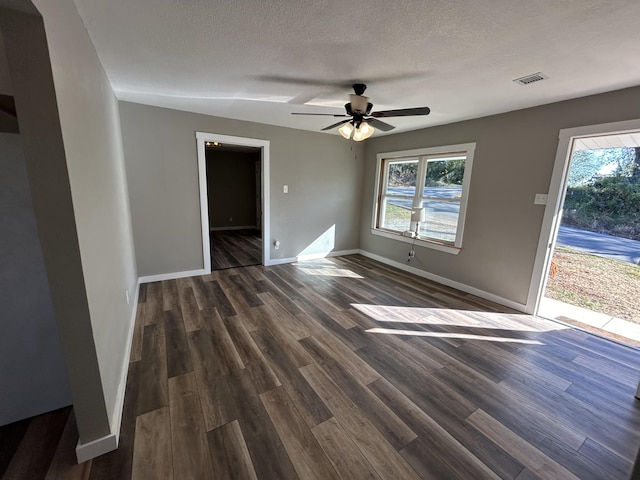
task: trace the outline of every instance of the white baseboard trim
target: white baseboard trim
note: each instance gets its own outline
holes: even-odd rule
[[[112,433],[85,444],[78,442],[76,449],[76,456],[79,464],[99,456],[117,449],[120,434]]]
[[[345,250],[326,252],[319,253],[313,254],[301,255],[294,257],[283,258],[277,259],[273,259],[269,260],[267,266],[271,266],[276,265],[292,263],[323,258],[349,255],[361,253],[357,248],[352,250]]]
[[[443,277],[425,271],[387,258],[364,250],[359,250],[359,253],[364,256],[399,269],[436,282],[462,291],[522,312],[525,312],[526,305],[505,298]]]
[[[146,276],[139,277],[139,284],[147,283],[166,280],[170,280],[180,278],[202,275],[209,273],[202,269],[197,270],[187,271],[160,274]]]
[[[209,231],[215,231],[236,230],[257,229],[259,228],[255,225],[251,225],[249,226],[231,226],[215,227],[211,227],[210,226]]]
[[[127,354],[122,366],[116,399],[116,405],[111,419],[110,426],[111,433],[105,436],[84,444],[79,441],[76,447],[76,455],[78,463],[82,463],[96,457],[117,449],[119,442],[119,435],[121,426],[129,364],[132,343],[138,306],[140,283],[139,278],[136,285],[132,303],[133,306],[129,322],[126,343],[126,348]]]

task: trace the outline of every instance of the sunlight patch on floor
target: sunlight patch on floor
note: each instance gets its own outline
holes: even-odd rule
[[[335,262],[327,258],[321,258],[317,259],[302,261],[295,264],[300,272],[310,275],[316,276],[339,277],[363,279],[364,277],[348,269],[340,268],[335,265]]]
[[[569,327],[549,321],[541,321],[529,315],[493,312],[485,312],[457,309],[395,306],[387,305],[361,304],[351,304],[352,307],[376,321],[394,323],[410,323],[422,325],[433,325],[467,327],[502,330],[509,330],[538,333],[548,331],[563,330]]]
[[[515,343],[535,345],[544,345],[542,342],[535,340],[512,338],[478,335],[457,333],[437,332],[431,332],[411,330],[405,330],[381,328],[372,328],[364,331],[368,333],[385,334],[425,337],[446,338],[488,341],[502,343]]]

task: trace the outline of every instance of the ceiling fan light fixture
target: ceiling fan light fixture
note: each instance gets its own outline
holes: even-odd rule
[[[342,137],[349,140],[354,129],[353,125],[351,123],[347,123],[342,126],[338,130]]]
[[[353,137],[353,141],[362,141],[372,136],[375,130],[374,128],[370,126],[367,122],[363,121],[355,130]]]

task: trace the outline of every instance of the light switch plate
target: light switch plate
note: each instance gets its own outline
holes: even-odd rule
[[[548,196],[548,194],[536,194],[534,200],[534,204],[537,205],[546,205]]]
[[[283,185],[283,193],[286,194],[288,193],[288,185]]]

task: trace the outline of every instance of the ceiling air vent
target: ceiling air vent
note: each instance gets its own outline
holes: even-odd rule
[[[543,80],[548,78],[548,77],[540,72],[532,74],[526,76],[515,79],[512,81],[514,82],[523,86],[524,86]]]

